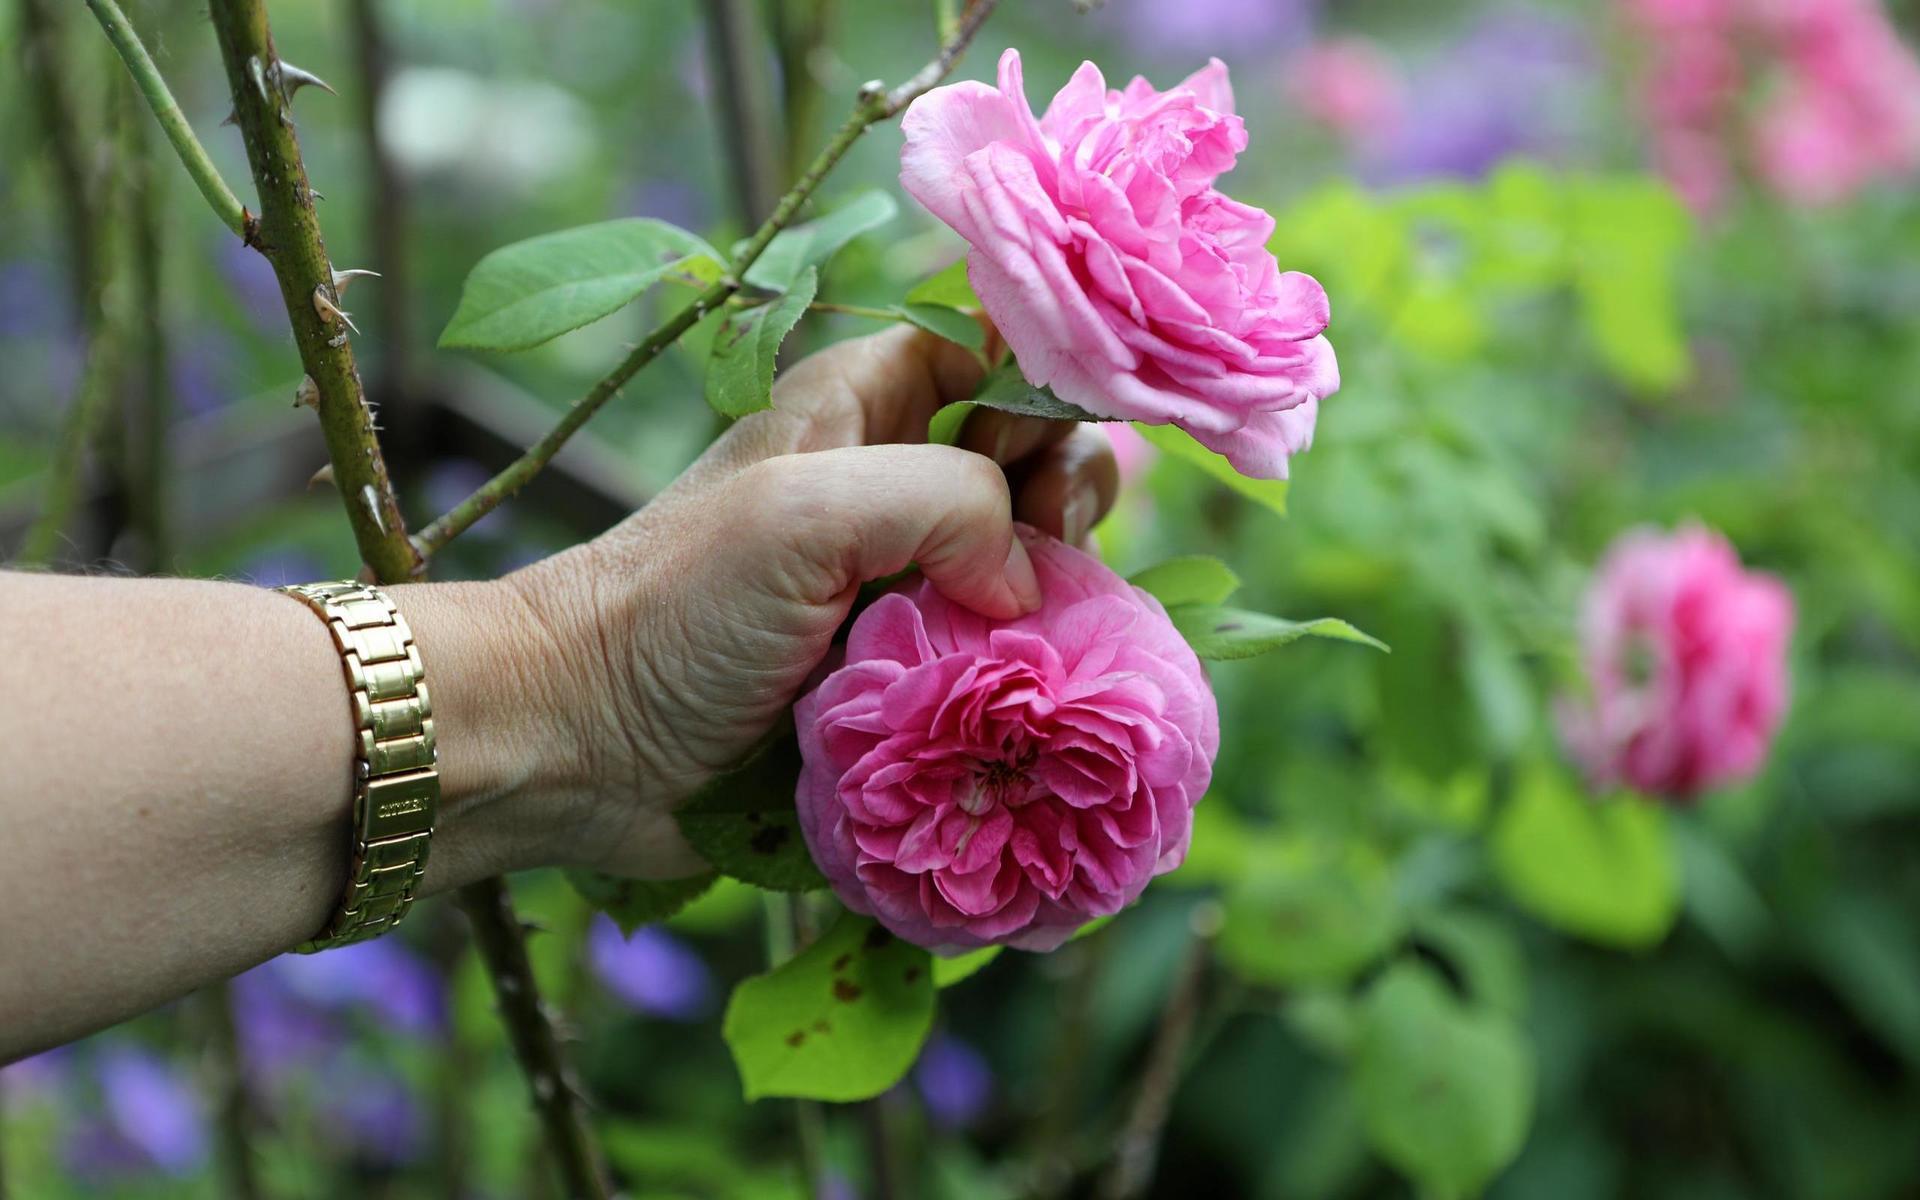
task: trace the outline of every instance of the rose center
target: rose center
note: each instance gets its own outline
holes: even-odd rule
[[[980,816],[999,804],[1015,805],[1023,800],[1029,781],[1024,768],[1030,766],[1035,755],[1029,750],[1016,761],[994,760],[981,763],[979,773],[973,776],[970,787],[958,801],[962,810],[973,816]]]

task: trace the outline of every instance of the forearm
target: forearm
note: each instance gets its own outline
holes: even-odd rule
[[[285,950],[320,930],[346,883],[353,752],[349,699],[339,657],[323,622],[293,598],[242,585],[181,581],[84,579],[0,574],[0,626],[7,630],[0,668],[0,942],[0,1061],[121,1019]],[[541,631],[511,587],[479,584],[400,587],[389,592],[414,629],[434,699],[444,797],[424,885],[428,892],[561,856],[575,781],[566,779],[562,728],[543,724]]]

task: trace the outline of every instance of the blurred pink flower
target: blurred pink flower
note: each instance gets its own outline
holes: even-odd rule
[[[1122,91],[1110,91],[1096,66],[1085,62],[1037,120],[1025,99],[1019,52],[1009,49],[1000,60],[998,88],[968,81],[936,89],[916,101],[903,118],[902,182],[907,191],[969,241],[968,278],[1031,381],[1098,415],[1179,426],[1251,477],[1285,478],[1289,458],[1309,442],[1315,403],[1338,388],[1338,364],[1322,332],[1330,318],[1327,296],[1311,276],[1281,270],[1266,247],[1274,222],[1263,210],[1233,201],[1212,187],[1248,144],[1223,65],[1217,60],[1164,94],[1137,77]]]
[[[1109,438],[1117,464],[1120,485],[1125,488],[1141,479],[1157,458],[1160,451],[1130,425],[1124,422],[1107,422],[1100,425]]]
[[[1777,194],[1798,205],[1821,205],[1843,200],[1878,179],[1897,177],[1920,166],[1920,68],[1876,0],[1625,0],[1629,19],[1649,47],[1642,105],[1653,136],[1655,160],[1692,207],[1706,213],[1723,205],[1743,139],[1750,142],[1759,174]],[[1748,89],[1762,79],[1769,95],[1751,114],[1741,111]]]
[[[1784,585],[1770,575],[1744,570],[1733,548],[1717,533],[1692,525],[1669,535],[1651,530],[1629,531],[1608,551],[1587,594],[1582,621],[1582,653],[1592,695],[1586,704],[1562,703],[1560,713],[1563,737],[1596,786],[1621,786],[1679,801],[1750,775],[1761,765],[1784,712],[1788,689],[1786,654],[1794,617],[1794,604]]]
[[[922,580],[882,597],[854,622],[843,663],[795,705],[803,766],[797,793],[799,820],[812,854],[844,903],[912,942],[946,952],[997,944],[1049,951],[1094,917],[1117,912],[1137,898],[1151,878],[1183,862],[1191,833],[1190,811],[1206,790],[1219,741],[1217,706],[1198,661],[1157,601],[1078,550],[1021,526],[1046,601],[1040,611],[1015,621],[992,622],[950,603]]]
[[[1405,83],[1398,65],[1378,44],[1368,38],[1353,36],[1326,39],[1313,45],[1293,60],[1287,72],[1286,87],[1290,100],[1311,119],[1336,134],[1349,139],[1378,134],[1400,120],[1405,100]]]

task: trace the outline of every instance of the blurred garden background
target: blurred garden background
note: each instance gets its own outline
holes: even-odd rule
[[[1110,924],[1046,957],[1009,952],[942,992],[937,1028],[908,1079],[878,1100],[842,1107],[745,1100],[718,1026],[730,986],[766,964],[760,895],[725,880],[677,917],[626,938],[552,873],[512,881],[609,1163],[631,1197],[801,1197],[796,1121],[819,1123],[832,1197],[1720,1197],[1898,1198],[1920,1195],[1920,288],[1920,4],[1777,4],[1790,36],[1711,35],[1716,16],[1763,0],[1321,0],[1024,0],[995,14],[958,73],[988,79],[1002,47],[1019,46],[1036,103],[1085,60],[1168,87],[1216,55],[1227,62],[1252,143],[1222,189],[1276,214],[1278,260],[1326,285],[1343,376],[1278,515],[1177,460],[1128,442],[1124,497],[1097,540],[1122,574],[1188,552],[1233,562],[1249,606],[1297,618],[1339,615],[1392,645],[1390,656],[1331,641],[1212,669],[1225,737],[1188,864]],[[513,357],[436,350],[471,266],[485,251],[541,232],[623,216],[659,216],[724,246],[753,226],[869,78],[898,79],[930,54],[930,5],[839,0],[280,0],[270,8],[279,51],[338,90],[300,92],[297,126],[336,267],[370,268],[348,307],[410,521],[441,513],[530,442],[654,322],[660,299]],[[92,288],[132,315],[104,448],[60,557],[67,565],[284,582],[351,576],[358,558],[336,494],[308,481],[325,460],[271,270],[207,214],[80,3],[9,0],[0,53],[0,545],[11,549],[35,512],[63,411],[83,384]],[[225,988],[0,1070],[0,1191],[29,1200],[234,1195],[421,1198],[558,1195],[462,919],[442,898],[387,940],[262,965]],[[1588,791],[1557,738],[1555,702],[1578,692],[1577,606],[1593,564],[1622,531],[1695,521],[1717,529],[1796,597],[1791,710],[1763,772],[1686,808]],[[630,385],[535,486],[438,559],[439,578],[495,576],[597,532],[661,487],[715,434],[697,333]],[[884,307],[958,256],[959,240],[897,192],[898,126],[871,130],[819,194],[824,209],[874,187],[900,197],[901,215],[834,259],[821,298]],[[224,174],[248,178],[201,3],[133,0],[126,8]],[[1814,46],[1829,8],[1889,35],[1832,74]],[[809,316],[788,355],[876,328],[865,316]],[[149,488],[110,468],[153,454],[170,465]]]

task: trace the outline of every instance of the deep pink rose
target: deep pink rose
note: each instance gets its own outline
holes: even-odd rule
[[[1592,694],[1586,704],[1562,704],[1561,725],[1569,746],[1598,786],[1622,785],[1679,801],[1752,774],[1762,763],[1785,709],[1788,687],[1786,655],[1795,613],[1790,593],[1774,576],[1744,570],[1733,548],[1716,533],[1694,525],[1669,535],[1645,529],[1627,533],[1609,550],[1587,594],[1582,623],[1583,656]]]
[[[1252,477],[1285,478],[1289,457],[1309,445],[1318,401],[1338,388],[1336,357],[1322,333],[1330,318],[1327,296],[1311,276],[1281,271],[1266,246],[1275,225],[1265,211],[1224,197],[1213,185],[1248,142],[1222,63],[1217,60],[1164,94],[1137,77],[1122,91],[1110,91],[1093,63],[1084,63],[1037,121],[1025,98],[1018,52],[1009,48],[999,63],[999,87],[968,81],[932,90],[914,103],[903,118],[902,182],[907,191],[969,241],[968,278],[1029,380],[1098,416],[1177,425]]]
[[[998,943],[1033,950],[1052,950],[1086,921],[1124,909],[1157,876],[1183,862],[1191,833],[1190,813],[1208,785],[1219,739],[1216,703],[1199,663],[1158,602],[1077,549],[1021,526],[1045,599],[1040,611],[1016,621],[990,621],[949,602],[922,579],[889,593],[861,614],[851,629],[844,662],[796,704],[795,717],[804,764],[797,791],[799,821],[814,858],[843,902],[916,944],[953,952]]]
[[[1334,134],[1354,140],[1386,134],[1400,120],[1406,101],[1406,84],[1397,63],[1377,42],[1363,36],[1328,38],[1309,47],[1291,62],[1287,76],[1287,95],[1305,115]]]

